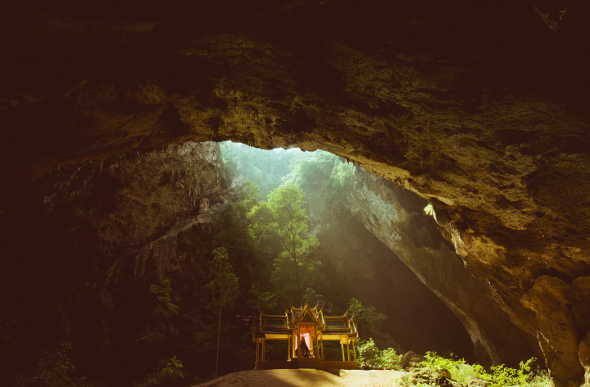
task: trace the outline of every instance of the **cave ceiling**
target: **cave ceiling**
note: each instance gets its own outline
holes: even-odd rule
[[[544,351],[551,352],[547,343],[556,335],[568,342],[568,362],[590,329],[582,311],[567,320],[570,340],[560,336],[547,320],[546,306],[561,299],[544,291],[556,281],[584,305],[583,282],[574,279],[590,274],[590,188],[589,75],[585,58],[590,46],[590,5],[583,1],[421,1],[339,0],[111,1],[29,1],[5,4],[1,17],[0,124],[4,202],[25,202],[22,190],[31,179],[53,169],[90,160],[113,159],[132,152],[148,151],[190,141],[238,141],[261,148],[299,147],[305,150],[324,149],[345,158],[433,202],[440,228],[475,277],[483,281],[516,324],[532,336],[542,331]],[[579,365],[560,371],[564,381],[580,372]]]

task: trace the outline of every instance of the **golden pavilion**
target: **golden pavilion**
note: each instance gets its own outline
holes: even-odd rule
[[[310,368],[321,369],[328,368],[351,369],[358,368],[354,346],[354,341],[358,339],[358,332],[353,320],[353,316],[348,316],[348,310],[343,316],[324,316],[322,308],[318,310],[318,305],[312,308],[307,303],[302,307],[298,308],[291,306],[290,310],[285,310],[285,315],[272,315],[261,313],[254,321],[253,340],[256,344],[256,369],[289,368]],[[266,340],[280,340],[287,341],[287,361],[272,361],[265,358]],[[339,341],[341,346],[342,361],[330,361],[324,359],[324,341]],[[351,359],[351,349],[353,354]]]

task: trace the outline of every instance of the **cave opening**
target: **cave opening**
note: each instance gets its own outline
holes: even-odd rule
[[[486,305],[486,295],[431,217],[423,211],[429,202],[412,192],[325,151],[306,152],[296,149],[259,150],[239,143],[187,142],[157,150],[63,166],[36,178],[27,209],[16,208],[3,214],[9,255],[13,257],[10,269],[3,271],[2,291],[20,296],[4,299],[2,326],[6,341],[5,356],[19,360],[7,378],[36,374],[43,363],[50,369],[60,366],[56,359],[67,358],[77,375],[134,383],[157,370],[184,368],[185,374],[197,381],[216,367],[211,358],[216,320],[209,291],[211,254],[216,248],[226,244],[233,267],[244,287],[223,323],[220,374],[251,367],[254,349],[251,342],[252,311],[278,312],[295,297],[277,296],[272,287],[290,280],[276,275],[272,244],[261,250],[250,241],[248,211],[282,184],[295,184],[305,192],[305,211],[309,216],[309,230],[320,242],[310,257],[309,283],[302,281],[305,300],[323,302],[327,312],[341,315],[355,300],[387,317],[379,327],[358,324],[363,338],[373,338],[379,347],[405,351],[449,353],[488,365],[496,363],[498,349],[489,343],[496,326],[503,326],[502,336],[509,342],[525,342],[518,332],[511,329],[494,305]],[[525,344],[523,354],[518,352],[501,354],[514,364],[530,356]],[[260,187],[255,197],[244,198],[244,192],[256,192],[248,180]]]
[[[385,243],[391,243],[397,246],[408,244],[412,247],[403,255],[412,255],[415,250],[426,250],[451,252],[452,247],[442,236],[428,215],[421,212],[427,201],[343,159],[325,151],[305,152],[297,148],[262,150],[238,143],[226,142],[220,144],[228,185],[235,189],[249,181],[260,187],[258,200],[265,201],[272,190],[282,185],[297,185],[305,195],[305,209],[309,217],[310,232],[318,237],[319,245],[312,254],[320,266],[316,270],[322,271],[322,279],[308,285],[305,295],[313,306],[316,301],[327,302],[327,312],[342,313],[347,309],[349,300],[358,299],[364,304],[373,306],[388,316],[380,328],[369,333],[380,347],[393,347],[399,352],[413,350],[422,353],[429,351],[448,354],[453,353],[468,360],[476,360],[471,341],[460,321],[449,309]],[[381,240],[387,233],[373,235],[366,225],[366,221],[372,222],[372,227],[379,227],[380,222],[392,222],[397,238]],[[365,326],[359,326],[365,339],[369,339]],[[367,191],[367,185],[381,192]],[[360,187],[366,189],[364,193],[354,192]],[[399,214],[389,220],[392,212]],[[385,201],[379,204],[377,197]]]
[[[14,367],[4,375],[6,380],[52,371],[63,366],[60,359],[67,359],[69,378],[82,375],[91,379],[107,379],[132,384],[161,369],[177,370],[181,361],[186,376],[198,380],[215,367],[211,361],[216,323],[209,290],[211,252],[227,241],[233,267],[245,289],[230,309],[222,327],[227,336],[222,342],[220,373],[251,368],[254,357],[251,337],[253,308],[271,312],[284,306],[272,292],[272,266],[263,263],[253,246],[248,243],[248,224],[238,196],[248,177],[262,186],[259,202],[277,186],[291,178],[308,191],[306,208],[310,216],[309,226],[320,242],[314,256],[322,266],[320,282],[305,287],[305,295],[311,302],[321,300],[332,314],[344,314],[353,298],[387,316],[380,328],[360,325],[363,337],[373,337],[380,346],[405,351],[452,353],[474,360],[473,345],[458,317],[400,260],[400,256],[414,256],[418,265],[432,266],[431,273],[443,270],[432,263],[450,258],[460,261],[423,210],[426,200],[327,152],[306,153],[296,150],[260,150],[236,144],[252,157],[235,163],[235,172],[227,170],[233,156],[229,151],[222,155],[223,143],[186,143],[155,151],[61,167],[37,179],[26,210],[18,207],[2,215],[11,228],[4,228],[10,267],[2,271],[2,292],[18,296],[2,298],[2,328],[5,358],[13,359]],[[286,177],[299,165],[298,176]]]

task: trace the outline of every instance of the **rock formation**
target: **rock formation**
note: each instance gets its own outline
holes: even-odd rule
[[[24,230],[32,212],[45,210],[32,202],[40,184],[51,184],[51,174],[58,169],[71,171],[128,155],[191,141],[230,139],[263,148],[297,146],[309,150],[320,148],[346,158],[432,202],[440,230],[461,257],[464,268],[501,312],[529,338],[537,340],[557,386],[578,385],[588,378],[588,342],[590,215],[590,120],[587,113],[589,78],[584,59],[590,40],[587,1],[489,1],[479,2],[315,0],[188,2],[179,0],[151,3],[130,1],[45,2],[34,0],[3,5],[0,48],[3,60],[0,76],[0,137],[2,160],[2,217],[16,223],[3,228]],[[428,268],[413,266],[416,273],[428,284]],[[485,331],[482,321],[471,321],[472,333]],[[153,228],[154,234],[175,223],[171,218]],[[9,257],[23,251],[7,243]],[[109,204],[97,201],[98,211],[107,211]],[[481,334],[482,348],[492,348]],[[118,246],[115,237],[108,248]]]
[[[461,321],[468,333],[474,346],[474,352],[481,361],[490,365],[505,362],[516,364],[524,358],[536,353],[530,338],[523,337],[522,332],[511,323],[496,300],[489,296],[489,289],[486,284],[473,277],[454,250],[453,246],[442,238],[434,222],[425,222],[423,210],[427,202],[413,194],[361,169],[356,169],[354,187],[346,201],[346,205],[354,215],[367,229],[387,246],[431,290],[448,306]]]
[[[161,279],[176,276],[210,251],[209,240],[211,219],[208,213],[208,202],[218,203],[227,192],[223,186],[220,150],[214,143],[186,143],[147,153],[133,153],[120,158],[91,161],[54,169],[25,183],[21,193],[26,195],[2,209],[1,235],[4,248],[0,286],[2,306],[0,317],[6,337],[25,335],[31,338],[19,343],[21,351],[34,353],[54,335],[70,338],[85,352],[77,356],[87,364],[95,363],[117,351],[115,344],[142,328],[142,292],[151,284]],[[113,362],[108,371],[125,384],[129,365]],[[56,329],[53,325],[54,313],[63,320]],[[49,304],[59,311],[43,311]],[[13,319],[23,326],[12,327]],[[67,312],[71,309],[78,309],[74,316]],[[4,347],[2,352],[5,357],[10,348]],[[73,293],[73,299],[63,298]]]
[[[372,305],[381,313],[385,313],[388,317],[382,325],[382,330],[392,336],[377,337],[372,333],[379,347],[387,346],[392,347],[399,353],[405,353],[410,349],[423,353],[429,351],[447,355],[451,353],[469,360],[490,361],[487,354],[478,359],[474,354],[474,347],[465,329],[457,318],[415,275],[386,245],[368,231],[363,224],[343,208],[330,217],[329,222],[322,222],[321,232],[317,235],[320,242],[320,249],[317,254],[324,263],[323,272],[328,283],[333,285],[334,289],[320,290],[328,303],[325,307],[335,311],[330,302],[346,305],[352,297],[362,301],[365,306]],[[525,356],[522,352],[518,361],[531,353],[530,348]],[[428,240],[428,236],[421,234],[421,240]],[[455,278],[449,278],[445,281],[454,282]],[[438,238],[439,243],[443,240],[439,233]],[[481,304],[487,304],[486,300],[480,300]],[[355,320],[361,331],[363,327]]]

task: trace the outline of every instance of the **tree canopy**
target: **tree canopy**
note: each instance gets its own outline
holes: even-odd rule
[[[309,235],[308,223],[309,219],[304,209],[305,203],[305,195],[299,187],[294,185],[284,185],[273,190],[268,196],[267,202],[262,202],[252,208],[247,217],[252,221],[251,230],[253,234],[259,238],[269,234],[276,237],[282,249],[274,262],[273,280],[280,281],[289,290],[291,272],[295,273],[296,293],[297,299],[302,300],[304,287],[315,277],[314,273],[320,264],[317,259],[313,259],[308,256],[311,250],[319,246],[319,240],[314,236]]]
[[[358,300],[356,298],[352,298],[349,302],[349,309],[354,315],[354,319],[360,329],[359,330],[361,337],[366,339],[380,329],[382,324],[388,317],[383,313],[378,312],[376,308],[373,305],[365,306]]]

